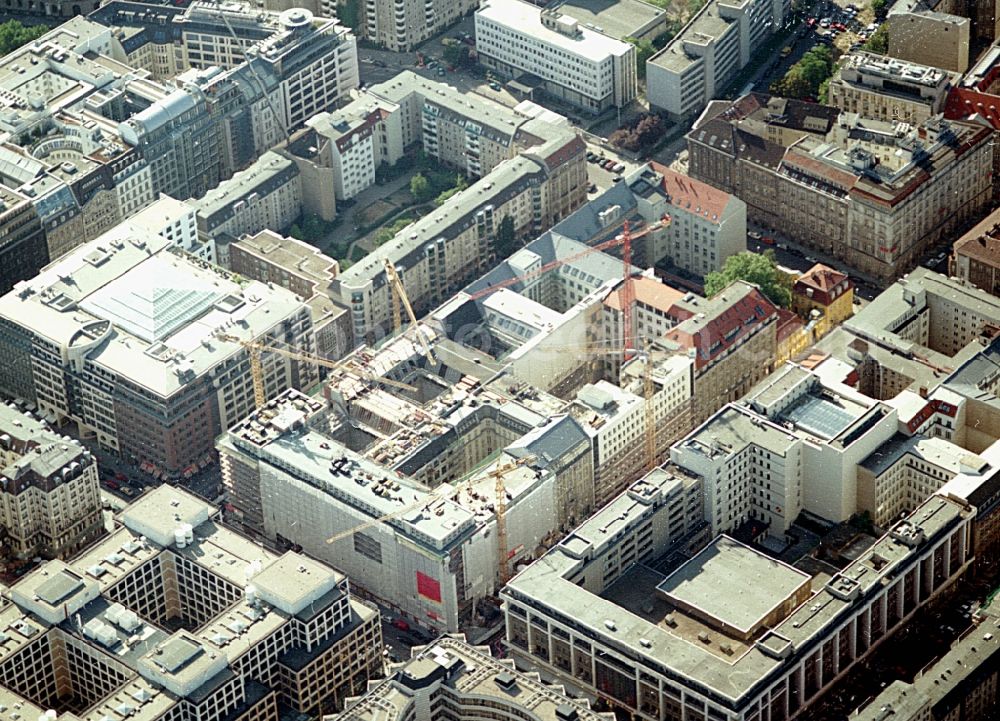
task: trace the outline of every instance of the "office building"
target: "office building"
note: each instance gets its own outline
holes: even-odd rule
[[[588,27],[557,8],[543,9],[522,0],[490,0],[480,6],[475,15],[476,49],[480,63],[504,76],[516,79],[529,76],[545,92],[561,101],[581,108],[596,115],[612,107],[625,107],[637,96],[636,51],[634,45]]]
[[[339,263],[307,243],[265,230],[253,236],[245,236],[228,246],[228,266],[233,272],[250,279],[282,286],[305,300],[311,311],[316,353],[319,357],[332,360],[340,359],[355,347],[348,308],[333,301],[328,292],[329,283],[339,274]],[[320,377],[326,376],[325,368],[320,368]]]
[[[18,283],[34,276],[49,260],[45,239],[45,235],[36,209],[27,197],[0,185],[0,292],[5,292]]]
[[[187,203],[197,212],[199,232],[216,243],[217,249],[244,235],[253,235],[267,229],[280,231],[289,229],[302,212],[300,174],[294,162],[277,153],[269,151],[248,167],[238,172],[198,199],[192,199]],[[220,264],[225,265],[224,258],[220,256]]]
[[[160,719],[178,718],[275,720],[289,714],[315,715],[339,711],[345,698],[357,694],[381,668],[379,612],[352,597],[347,578],[321,563],[293,552],[278,554],[221,525],[217,509],[178,488],[161,486],[122,511],[112,535],[68,561],[50,561],[13,584],[0,612],[11,633],[0,655],[0,685],[3,705],[29,717],[42,717],[49,708],[65,719],[104,718]]]
[[[779,562],[724,535],[705,548],[686,517],[700,520],[700,488],[696,485],[686,492],[681,480],[655,484],[645,479],[570,534],[547,554],[519,574],[501,591],[509,646],[515,657],[606,701],[638,719],[743,720],[810,718],[810,706],[838,679],[905,624],[918,609],[947,590],[964,574],[972,560],[971,532],[975,509],[941,496],[933,496],[832,577],[817,577]],[[743,588],[739,595],[718,589]]]
[[[902,61],[892,57],[865,52],[857,52],[849,55],[839,67],[829,82],[828,97],[829,104],[844,111],[857,113],[863,117],[890,122],[898,121],[916,125],[924,122],[933,116],[943,113],[950,90],[958,84],[959,74],[935,67]]]
[[[783,0],[740,0],[736,2],[709,0],[667,45],[647,61],[646,76],[649,105],[664,111],[675,120],[689,119],[699,114],[712,99],[721,96],[758,48],[767,42],[771,35],[783,26],[791,5]]]
[[[78,442],[55,432],[42,421],[7,405],[0,405],[0,507],[5,535],[0,555],[8,564],[41,556],[47,558],[67,558],[100,537],[104,532],[96,458]]]
[[[494,716],[499,712],[514,717],[527,717],[541,721],[612,721],[614,714],[593,712],[588,701],[569,697],[562,688],[544,683],[536,673],[518,671],[511,660],[494,660],[488,647],[470,646],[461,637],[443,636],[433,643],[411,652],[411,658],[393,669],[385,680],[373,682],[365,696],[348,701],[348,709],[327,721],[402,721],[415,713],[426,721],[443,721],[450,718],[468,719]]]
[[[751,93],[724,108],[712,106],[688,134],[689,164],[691,176],[738,196],[747,203],[749,218],[836,258],[859,271],[884,280],[895,279],[917,264],[927,252],[965,223],[978,217],[993,197],[993,162],[992,129],[982,124],[933,118],[917,126],[866,119],[820,106]],[[774,129],[790,124],[797,129],[786,134]]]
[[[101,447],[138,462],[149,462],[164,472],[175,473],[211,453],[214,436],[246,414],[254,406],[248,355],[241,345],[222,336],[269,342],[309,352],[314,351],[309,308],[291,292],[262,283],[241,281],[228,272],[176,250],[170,237],[194,232],[193,214],[180,217],[166,234],[140,233],[127,223],[78,248],[0,299],[0,352],[3,358],[0,385],[5,393],[36,403],[42,413],[59,422],[75,422],[81,434],[94,438]],[[264,357],[264,384],[271,394],[291,386],[309,387],[318,376],[314,367],[272,354]]]

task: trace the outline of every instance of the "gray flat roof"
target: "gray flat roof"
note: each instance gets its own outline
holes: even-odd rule
[[[599,28],[601,32],[619,39],[631,36],[643,35],[648,26],[658,21],[665,22],[666,11],[641,0],[619,0],[610,3],[605,0],[568,0],[558,6],[558,10],[584,24],[590,24]]]
[[[657,588],[668,600],[681,603],[694,608],[728,626],[749,632],[766,618],[769,613],[810,582],[811,576],[767,556],[727,536],[720,536],[660,583]]]

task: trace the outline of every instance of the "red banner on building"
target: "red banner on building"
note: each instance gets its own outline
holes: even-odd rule
[[[417,590],[419,595],[439,603],[442,601],[440,584],[437,580],[426,575],[417,570],[416,575]]]

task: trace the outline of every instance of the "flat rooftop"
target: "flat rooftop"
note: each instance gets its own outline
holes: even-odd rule
[[[638,37],[646,33],[648,28],[657,24],[666,22],[666,11],[641,0],[620,0],[610,3],[605,0],[568,0],[557,7],[559,11],[575,19],[584,25],[591,25],[600,32],[621,40],[627,37]]]
[[[532,37],[561,50],[594,61],[599,61],[608,56],[622,55],[629,50],[629,44],[582,25],[579,26],[579,34],[575,36],[566,35],[544,26],[541,21],[542,8],[520,0],[487,0],[480,7],[476,15],[503,26]],[[573,13],[564,13],[573,18]]]
[[[749,635],[768,620],[769,614],[810,585],[811,576],[767,556],[727,536],[721,536],[661,582],[657,588],[669,601],[683,608],[692,609],[720,627],[731,627]]]

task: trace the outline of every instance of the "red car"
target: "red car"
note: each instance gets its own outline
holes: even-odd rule
[[[410,631],[410,626],[407,621],[400,618],[392,620],[392,626],[402,631]]]
[[[113,490],[118,490],[120,484],[113,478],[109,478],[105,480],[105,485],[109,488]]]
[[[816,18],[814,17],[809,17],[806,22],[807,26],[811,28],[816,24]]]

